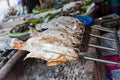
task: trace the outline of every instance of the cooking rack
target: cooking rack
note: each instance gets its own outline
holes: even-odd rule
[[[84,33],[82,44],[82,46],[80,50],[82,52],[87,52],[85,51],[89,48],[87,47],[92,47],[100,49],[104,50],[102,49],[107,50],[114,51],[118,53],[119,57],[120,60],[120,45],[117,31],[115,28],[111,29],[112,28],[107,28],[103,27],[100,25],[93,25],[95,26],[91,26],[91,28],[86,27],[86,29]],[[117,45],[116,46],[117,48],[116,49],[114,48],[105,47],[100,45],[90,44],[89,41],[90,37],[95,37],[99,39],[103,39],[108,40],[115,42],[116,42]],[[91,34],[91,29],[95,29],[99,31],[99,32],[103,31],[102,32],[108,33],[112,33],[116,36],[115,37],[114,39],[106,37],[101,36],[99,35]]]
[[[120,17],[118,15],[114,14],[112,14],[98,18],[94,20],[94,24],[97,24],[93,26],[90,27],[92,28],[86,27],[83,38],[82,41],[83,39],[82,44],[82,46],[80,50],[82,51],[80,52],[87,52],[85,51],[89,48],[87,47],[92,47],[97,48],[101,50],[108,50],[112,51],[117,52],[119,57],[119,62],[120,60],[120,43],[117,31],[119,29],[120,23]],[[118,48],[113,48],[101,46],[99,45],[89,44],[90,37],[96,37],[99,41],[99,39],[103,39],[111,41],[116,43],[116,47]],[[93,29],[94,29],[98,30],[100,33],[104,34],[105,33],[113,33],[114,35],[114,40],[113,38],[105,37],[99,35],[91,34],[91,30]],[[120,64],[120,63],[116,62],[114,63],[119,64]],[[101,60],[98,60],[99,63]]]
[[[117,43],[118,44],[119,44],[119,42],[117,33],[116,29],[106,28],[101,26],[95,25],[97,26],[92,26],[91,28],[87,27],[85,28],[84,33],[82,39],[80,50],[80,52],[82,52],[86,53],[88,51],[85,51],[89,48],[87,47],[92,47],[100,49],[110,50],[113,51],[118,52],[118,55],[120,55],[119,50],[120,52],[119,48],[119,45],[118,46],[117,44],[117,49],[106,47],[98,45],[92,44],[89,43],[90,37],[95,37],[99,39],[104,39],[113,41]],[[0,80],[2,80],[11,69],[15,64],[21,57],[21,56],[25,56],[27,54],[24,54],[29,52],[14,50],[16,49],[11,49],[13,50],[7,50],[0,55],[1,56],[0,59]],[[109,33],[113,33],[115,34],[115,38],[113,39],[106,37],[105,37],[98,35],[92,34],[91,31],[93,29],[95,29],[99,31],[103,31]],[[100,59],[90,57],[82,55],[80,55],[79,58],[90,60],[104,63],[116,64],[120,64],[118,62],[114,62]],[[70,55],[66,55],[64,56],[68,56]],[[81,36],[77,36],[80,37],[81,39]],[[46,51],[49,52],[51,51]],[[73,57],[75,56],[70,56]],[[57,52],[56,54],[58,54]]]
[[[84,56],[89,53],[86,53],[88,49],[88,47],[94,47],[95,48],[108,50],[118,52],[118,55],[120,55],[119,45],[118,46],[117,44],[117,49],[106,47],[102,46],[89,43],[90,37],[94,37],[100,39],[104,39],[116,42],[118,44],[119,44],[119,42],[117,33],[116,29],[112,28],[114,29],[108,28],[106,28],[99,25],[95,25],[97,26],[92,26],[91,28],[87,27],[86,26],[83,32],[83,35],[82,36],[76,35],[76,37],[78,37],[83,38],[81,40],[81,44],[78,42],[73,42],[76,44],[80,44],[80,50],[77,48],[63,46],[52,44],[50,45],[58,46],[59,47],[63,47],[67,49],[67,48],[72,49],[76,51],[80,54],[81,53],[86,54],[84,55],[79,55],[79,57],[69,55],[65,54],[62,54],[63,55],[70,57],[82,59],[90,60],[98,62],[106,63],[111,64],[115,64],[120,65],[120,63],[119,62],[115,62],[106,60],[100,59],[89,57],[89,54],[88,56]],[[109,33],[114,33],[115,37],[114,39],[106,37],[105,37],[98,35],[92,34],[91,31],[93,29],[95,29],[100,32],[101,31],[103,31]],[[55,50],[43,50],[44,52],[49,53],[59,54],[63,53],[59,51],[57,52],[53,51]],[[73,32],[77,32],[79,31],[75,31]],[[68,42],[67,40],[66,42]]]

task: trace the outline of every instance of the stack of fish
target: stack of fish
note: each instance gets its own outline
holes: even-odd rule
[[[49,22],[44,24],[39,27],[42,28],[49,28],[45,31],[40,33],[38,33],[31,29],[30,34],[31,32],[32,37],[30,38],[25,42],[22,41],[18,39],[13,39],[11,43],[11,46],[14,48],[24,50],[30,51],[30,53],[26,56],[25,60],[27,58],[33,57],[31,58],[39,58],[48,61],[48,65],[51,66],[66,62],[74,60],[78,60],[79,49],[80,47],[81,40],[85,26],[77,19],[71,17],[61,16],[63,17],[55,18]],[[73,56],[75,57],[70,57]],[[69,56],[66,56],[67,55]]]

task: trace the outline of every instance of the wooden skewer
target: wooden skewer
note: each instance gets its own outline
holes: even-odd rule
[[[91,36],[103,39],[110,40],[115,42],[117,40],[110,38],[101,36],[93,34],[88,34]]]
[[[120,63],[118,62],[111,61],[99,59],[86,56],[82,55],[79,55],[79,57],[71,56],[73,55],[61,54],[64,55],[69,57],[78,58],[81,60],[82,59],[93,61],[104,63],[117,65],[120,65]],[[60,54],[62,53],[56,52],[54,51],[42,50],[48,53]],[[84,54],[88,54],[89,53],[83,52]]]
[[[101,26],[92,26],[91,28],[103,31],[107,32],[114,33],[114,31],[112,29],[103,27]]]
[[[115,51],[116,51],[117,53],[118,49],[110,48],[97,45],[91,44],[81,43],[84,45],[91,47],[102,49],[106,50]]]

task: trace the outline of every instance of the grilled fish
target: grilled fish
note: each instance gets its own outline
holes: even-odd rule
[[[47,25],[49,26],[50,22],[53,24],[52,26],[48,28],[49,29],[43,32],[39,33],[38,33],[31,29],[30,32],[32,35],[33,33],[32,37],[30,38],[25,42],[22,41],[18,39],[13,39],[11,43],[11,46],[16,49],[25,50],[26,50],[30,52],[25,58],[25,59],[28,58],[32,57],[33,58],[38,58],[48,61],[48,65],[51,66],[55,65],[69,61],[76,60],[78,59],[79,47],[81,42],[81,38],[80,36],[82,35],[84,27],[82,23],[80,22],[79,21],[76,22],[76,20],[76,19],[68,17],[69,18],[65,17],[66,18],[62,17],[59,17],[61,18],[56,18],[56,20],[54,19],[50,21]],[[61,25],[62,27],[55,26],[54,24],[56,21],[57,19],[59,23],[59,25]],[[76,23],[76,25],[71,26],[73,21],[75,21]],[[80,24],[81,23],[81,27],[80,25],[78,25],[78,22]],[[63,21],[59,21],[62,20],[62,19],[64,18],[64,20]],[[64,27],[67,25],[69,27]],[[70,23],[70,19],[72,19],[71,21]],[[34,32],[36,34],[33,34]],[[72,57],[70,56],[75,56],[73,57]],[[75,31],[78,30],[80,31]],[[73,58],[75,57],[76,57],[77,58]],[[67,55],[69,56],[66,56]]]

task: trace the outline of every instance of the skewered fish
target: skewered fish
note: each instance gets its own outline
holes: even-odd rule
[[[34,37],[29,39],[28,38],[27,42],[23,42],[17,39],[14,40],[14,44],[12,44],[14,48],[24,50],[26,50],[32,52],[25,57],[27,58],[31,57],[36,58],[40,58],[45,60],[48,61],[49,64],[47,65],[54,65],[56,64],[65,62],[71,60],[76,60],[75,58],[64,56],[65,53],[66,54],[74,56],[76,56],[77,58],[78,54],[73,48],[63,47],[66,46],[66,43],[63,42],[55,38],[47,37]],[[59,52],[58,53],[62,54],[64,55],[55,54],[53,53],[55,52]],[[54,51],[52,52],[46,52],[48,51]]]
[[[48,26],[50,23],[50,22],[54,25],[50,25],[51,27],[52,28],[48,28],[48,30],[38,34],[37,36],[33,35],[34,36],[30,38],[25,42],[24,42],[18,39],[13,39],[11,43],[11,46],[14,48],[24,50],[30,51],[30,54],[27,55],[25,59],[31,57],[36,58],[40,58],[44,60],[48,61],[48,65],[51,66],[55,65],[69,61],[73,60],[77,60],[78,59],[79,47],[77,46],[80,46],[81,39],[74,35],[78,35],[78,36],[82,35],[84,27],[82,23],[78,21],[77,22],[75,21],[78,20],[73,18],[67,17],[59,17],[61,18],[56,18],[56,20],[54,19],[47,24]],[[61,27],[55,26],[55,22],[59,22],[58,26],[59,25],[61,25]],[[83,26],[77,25],[81,23],[81,24]],[[77,23],[75,23],[75,24],[71,22],[75,22]],[[64,27],[67,25],[69,27]],[[64,56],[66,55],[66,54],[70,56]],[[76,31],[76,30],[80,30],[81,31]],[[55,54],[55,53],[59,53],[60,54]],[[69,57],[72,56],[74,56],[74,57]],[[73,58],[75,57],[76,57],[77,58]],[[62,20],[64,21],[61,21]],[[68,24],[69,23],[71,24]],[[31,32],[32,34],[32,31]]]
[[[80,43],[80,38],[81,36],[78,36],[77,33],[80,34],[80,33],[77,32],[75,33],[75,32],[69,32],[67,30],[64,30],[64,29],[49,29],[41,33],[40,33],[34,30],[34,29],[30,29],[30,34],[31,34],[31,36],[35,37],[42,36],[42,37],[54,37],[66,42],[67,43],[68,41],[69,43]],[[58,37],[58,36],[60,36]],[[81,34],[82,35],[82,34]]]
[[[49,22],[40,26],[40,28],[53,28],[51,29],[62,28],[68,30],[72,30],[72,31],[76,30],[80,32],[81,32],[82,29],[80,28],[84,28],[84,25],[81,23],[83,22],[81,22],[77,19],[72,17],[64,16],[60,16],[62,17],[55,18],[53,19]]]

